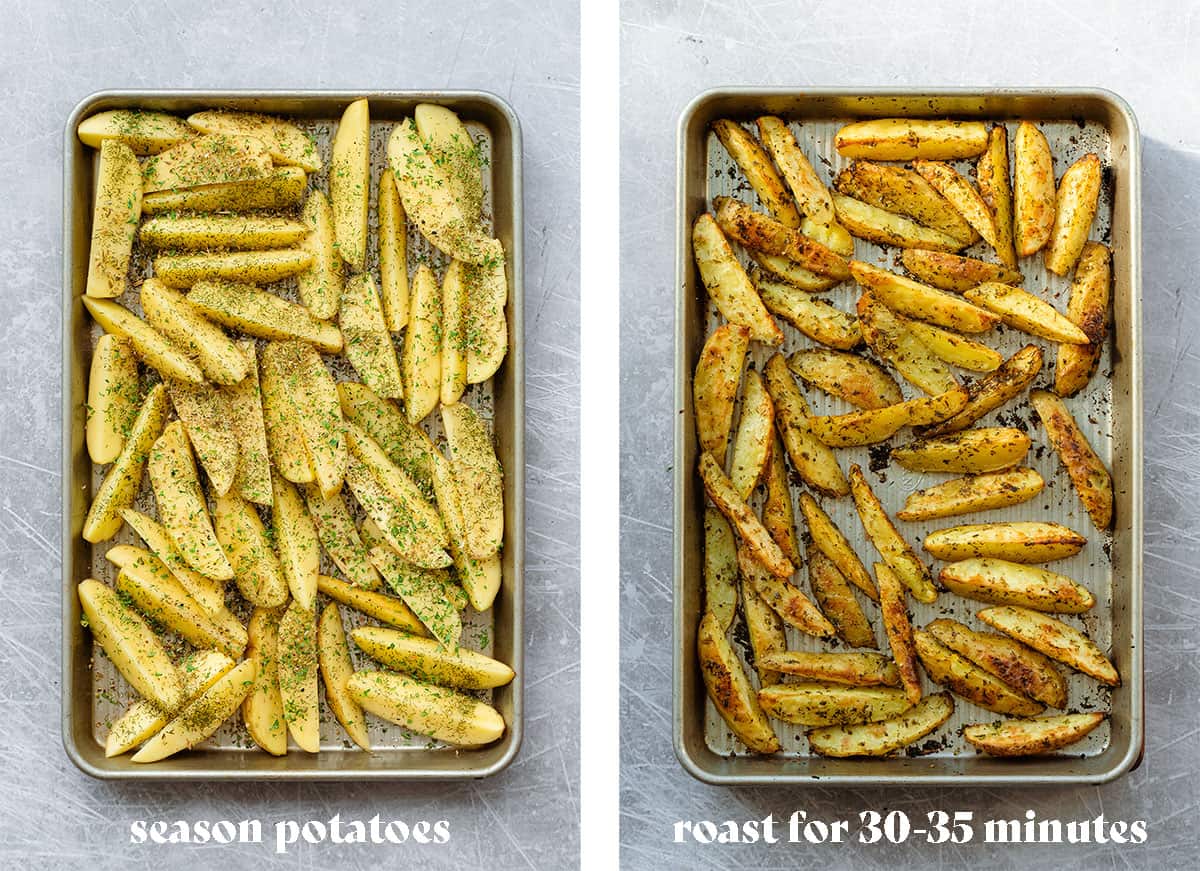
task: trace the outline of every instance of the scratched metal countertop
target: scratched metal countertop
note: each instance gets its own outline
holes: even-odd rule
[[[6,180],[0,210],[4,313],[0,318],[0,657],[0,699],[4,721],[0,758],[0,866],[28,868],[255,868],[278,867],[564,868],[576,865],[578,850],[578,201],[578,12],[574,3],[527,4],[514,0],[416,0],[402,4],[295,2],[276,7],[241,2],[129,4],[104,0],[89,5],[2,0],[0,142]],[[491,780],[455,784],[126,784],[97,782],[77,771],[63,752],[59,727],[59,471],[62,125],[75,102],[95,89],[116,88],[485,88],[511,102],[522,120],[525,149],[527,406],[526,737],[513,767]],[[339,811],[343,819],[450,820],[451,842],[445,846],[310,846],[276,857],[270,845],[167,847],[130,845],[131,819],[262,819],[267,839],[276,819],[326,819]]]
[[[1195,868],[1200,790],[1197,713],[1200,702],[1200,570],[1195,559],[1200,541],[1200,457],[1198,450],[1200,374],[1200,299],[1195,292],[1200,266],[1200,104],[1193,87],[1200,72],[1195,46],[1200,20],[1196,7],[1156,0],[1135,5],[1029,1],[1017,4],[909,3],[756,3],[749,0],[696,4],[673,0],[625,0],[622,5],[622,239],[622,834],[622,866],[629,869],[770,868]],[[723,85],[872,86],[1101,86],[1115,91],[1131,102],[1143,132],[1144,317],[1146,462],[1146,756],[1139,770],[1100,788],[952,790],[722,789],[694,781],[677,763],[671,745],[671,504],[675,133],[678,116],[693,95]],[[902,846],[705,846],[672,844],[675,820],[785,818],[798,809],[825,820],[899,808],[922,824],[927,810],[972,810],[977,818],[1023,818],[1027,808],[1058,819],[1146,819],[1150,841],[1134,849],[1095,844],[1078,848],[971,844],[937,847],[912,840]]]

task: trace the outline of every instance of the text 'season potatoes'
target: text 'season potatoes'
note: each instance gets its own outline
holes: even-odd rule
[[[115,110],[92,116],[78,126],[80,140],[99,150],[85,306],[101,329],[90,368],[85,445],[101,476],[81,534],[100,548],[129,525],[142,545],[111,544],[104,557],[118,568],[112,585],[88,578],[77,591],[96,649],[139,697],[108,725],[106,753],[149,764],[197,746],[238,714],[251,741],[272,755],[320,750],[321,695],[348,738],[367,752],[372,717],[457,748],[479,747],[503,736],[507,724],[483,698],[515,677],[511,668],[475,649],[488,643],[464,633],[465,614],[490,610],[502,582],[503,480],[488,420],[463,399],[469,384],[487,384],[507,353],[505,250],[487,231],[481,150],[455,112],[427,103],[392,128],[372,214],[369,104],[361,99],[346,106],[327,155],[300,126],[280,117],[214,110],[182,117],[151,111]],[[449,263],[441,276],[410,250],[410,226]],[[379,281],[366,267],[368,246],[378,246]]]
[[[1011,144],[1005,125],[935,119],[875,119],[846,124],[836,132],[835,149],[849,162],[833,178],[804,153],[804,126],[766,115],[751,125],[718,119],[713,130],[746,184],[746,200],[718,195],[692,226],[695,262],[714,310],[713,328],[696,362],[693,384],[701,479],[710,504],[704,518],[705,605],[696,650],[710,700],[748,753],[773,754],[782,749],[778,727],[803,726],[810,752],[835,757],[884,756],[938,737],[960,699],[984,715],[961,730],[966,744],[996,757],[1049,753],[1071,747],[1108,716],[1067,692],[1070,673],[1112,687],[1121,679],[1102,649],[1072,622],[1097,604],[1093,592],[1053,567],[1112,526],[1112,479],[1072,414],[1071,400],[1095,378],[1109,328],[1110,250],[1089,237],[1102,192],[1102,164],[1094,152],[1078,157],[1056,181],[1049,144],[1039,124],[1019,122]],[[1050,520],[990,522],[989,512],[1038,499],[1045,482],[1024,460],[1033,447],[1056,452],[1093,529],[1074,529]],[[874,485],[858,463],[843,471],[838,451],[867,446],[873,471],[893,464],[928,481],[891,517],[877,494],[901,476],[877,475]],[[913,626],[907,597],[927,605],[949,596],[978,602],[970,623],[944,618]],[[827,509],[838,499],[850,499],[873,553],[866,562]],[[985,414],[1026,402],[1039,426],[980,426]],[[805,391],[839,397],[854,411],[814,415]],[[1022,285],[1032,258],[1041,258],[1054,286],[1038,292]],[[844,281],[857,289],[851,312],[819,295]],[[937,520],[919,552],[908,541],[905,524]],[[809,650],[789,649],[786,629],[820,641]],[[988,343],[1016,333],[1023,341],[1005,357]],[[1051,389],[1030,389],[1049,362]],[[806,340],[792,348],[777,317]],[[879,263],[855,259],[855,238]],[[881,622],[888,650],[880,652],[873,621]],[[748,272],[732,246],[742,247],[755,267]],[[1050,302],[1060,290],[1067,298],[1065,313]],[[945,691],[925,693],[922,674]],[[928,558],[943,561],[936,582]],[[882,443],[911,428],[891,449]]]

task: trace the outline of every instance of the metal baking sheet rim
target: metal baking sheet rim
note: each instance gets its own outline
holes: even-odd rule
[[[719,786],[915,786],[1020,786],[1107,783],[1138,767],[1144,751],[1143,577],[1143,471],[1141,269],[1141,150],[1138,123],[1130,105],[1117,94],[1100,88],[1042,89],[999,89],[949,88],[919,91],[903,88],[858,89],[854,88],[726,87],[701,92],[682,110],[677,131],[675,352],[673,662],[673,748],[682,767],[700,781]],[[928,773],[913,770],[922,765],[921,758],[873,760],[825,760],[815,756],[803,760],[804,764],[842,769],[836,773],[786,773],[795,760],[746,757],[721,757],[702,747],[709,759],[699,758],[688,745],[688,726],[702,728],[703,714],[684,705],[689,684],[703,706],[704,695],[694,653],[696,614],[685,613],[687,518],[693,507],[695,482],[691,426],[691,362],[688,347],[692,329],[693,277],[690,238],[691,220],[688,183],[693,156],[688,150],[688,131],[694,117],[716,101],[743,100],[745,111],[761,112],[763,101],[866,101],[923,103],[924,114],[939,114],[939,104],[988,101],[991,112],[954,110],[955,115],[988,119],[1011,113],[1014,103],[1051,101],[1061,108],[1057,118],[1079,116],[1070,104],[1077,99],[1104,105],[1124,126],[1121,142],[1128,150],[1128,170],[1118,181],[1128,193],[1126,207],[1119,215],[1129,256],[1124,276],[1129,283],[1127,316],[1117,319],[1117,336],[1130,350],[1121,363],[1129,367],[1129,398],[1113,407],[1129,422],[1127,479],[1113,482],[1115,490],[1128,492],[1130,546],[1126,606],[1130,625],[1128,678],[1113,696],[1114,725],[1119,693],[1129,712],[1126,741],[1107,768],[1082,774],[1049,770],[1063,756],[1000,761],[968,756],[954,761],[960,764],[978,760],[1004,765],[999,770],[973,773],[933,770],[941,760],[923,760]],[[911,769],[896,774],[847,770],[882,762]],[[775,765],[775,772],[738,772],[757,763]],[[886,115],[904,114],[892,108]],[[1008,113],[996,107],[1009,104]],[[1114,203],[1114,225],[1119,217]]]
[[[514,109],[498,95],[478,90],[411,91],[243,90],[152,90],[102,90],[84,97],[69,114],[64,130],[62,371],[62,676],[61,721],[63,747],[71,762],[85,774],[104,780],[200,781],[312,781],[367,780],[382,781],[482,779],[499,773],[514,762],[524,737],[524,489],[523,192],[521,127]],[[498,124],[491,130],[495,142],[505,142],[511,156],[506,165],[510,276],[508,312],[510,347],[503,369],[509,376],[504,402],[510,423],[503,433],[500,459],[505,469],[506,529],[504,579],[510,601],[506,629],[511,641],[510,665],[517,674],[503,701],[496,701],[509,726],[499,744],[477,750],[387,750],[402,762],[421,754],[449,764],[405,767],[368,766],[371,754],[344,752],[309,755],[297,752],[274,758],[250,748],[254,762],[231,767],[134,766],[125,759],[105,759],[102,747],[86,753],[77,738],[77,725],[88,696],[76,684],[77,656],[91,657],[85,648],[75,587],[78,582],[75,554],[78,536],[76,503],[87,499],[87,483],[79,484],[75,471],[83,440],[82,427],[73,427],[83,397],[72,380],[77,367],[75,334],[83,317],[82,288],[75,263],[79,255],[73,211],[78,163],[88,155],[74,133],[80,120],[100,108],[148,105],[170,111],[167,104],[208,105],[286,113],[295,109],[271,109],[271,105],[344,104],[365,97],[377,106],[403,107],[425,101],[484,108]],[[487,756],[486,765],[471,763]]]

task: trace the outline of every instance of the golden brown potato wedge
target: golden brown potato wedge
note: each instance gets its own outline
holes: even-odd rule
[[[807,551],[809,574],[809,582],[818,606],[833,625],[840,638],[853,647],[877,648],[877,643],[871,625],[854,595],[849,584],[833,562],[811,541]],[[873,581],[870,588],[874,591]]]
[[[728,322],[716,328],[706,340],[697,363],[693,380],[694,412],[701,450],[710,452],[723,463],[732,424],[734,407],[750,337],[750,328]]]
[[[76,131],[81,141],[92,148],[101,148],[104,141],[115,140],[124,143],[137,155],[146,156],[158,153],[197,136],[196,131],[179,118],[166,113],[134,109],[114,109],[91,115],[79,124]]]
[[[800,228],[800,215],[780,176],[766,152],[750,132],[736,122],[728,119],[718,119],[712,123],[713,131],[741,170],[762,204],[776,221],[792,228]]]
[[[1062,399],[1047,391],[1036,390],[1031,392],[1030,399],[1046,431],[1047,437],[1065,467],[1079,497],[1097,529],[1106,530],[1113,524],[1113,491],[1111,475],[1102,461],[1092,448]]]
[[[881,654],[856,652],[814,652],[786,651],[764,657],[764,665],[785,674],[819,681],[856,686],[876,686],[899,687],[901,683],[899,672],[894,662]]]
[[[212,491],[219,496],[228,493],[234,484],[239,463],[239,451],[237,438],[232,425],[232,412],[225,394],[212,385],[196,385],[175,381],[167,381],[168,391],[177,415],[183,423],[197,459],[207,475]]]
[[[741,573],[739,587],[744,624],[760,686],[767,686],[779,682],[783,676],[759,664],[757,659],[770,653],[785,650],[787,646],[783,621],[775,610],[759,595],[753,575]],[[762,570],[755,567],[755,562],[751,559],[745,563],[752,568],[754,576],[763,574]],[[745,561],[740,556],[745,550],[739,547],[739,565]]]
[[[110,139],[101,143],[101,151],[96,176],[90,251],[85,293],[89,296],[106,298],[117,297],[125,292],[132,248],[142,207],[142,182],[139,162],[133,151],[123,142]]]
[[[748,500],[765,473],[770,458],[774,440],[774,407],[758,371],[748,370],[745,377],[739,422],[734,439],[730,470],[730,479],[742,500]]]
[[[1012,604],[1044,612],[1075,614],[1086,612],[1095,605],[1095,597],[1084,587],[1066,576],[1035,566],[1026,565],[995,558],[969,558],[944,566],[938,578],[946,588],[964,597],[993,604]]]
[[[785,282],[801,290],[811,293],[823,291],[835,286],[839,281],[813,272],[787,258],[747,249],[746,253],[761,269],[767,275]]]
[[[884,628],[903,687],[910,702],[914,704],[920,701],[922,694],[921,678],[917,666],[918,658],[903,585],[899,576],[884,563],[875,563],[874,568],[880,597],[879,601]]]
[[[1049,341],[1077,344],[1088,344],[1088,337],[1080,328],[1047,302],[1019,288],[1004,284],[988,282],[963,292],[964,297],[977,305],[997,314],[1008,326]]]
[[[299,166],[307,172],[318,172],[323,165],[319,149],[315,141],[295,125],[280,118],[254,113],[217,110],[210,110],[194,113],[188,117],[187,124],[203,133],[223,133],[249,135],[260,139],[266,146],[275,164]]]
[[[941,289],[962,292],[984,282],[993,281],[1014,284],[1022,283],[1023,278],[1020,272],[1013,268],[943,251],[908,248],[903,251],[901,257],[902,265],[920,280]]]
[[[764,370],[766,385],[774,404],[777,428],[795,470],[808,485],[822,494],[837,497],[849,493],[849,486],[832,450],[813,434],[809,425],[809,407],[794,380],[782,355],[776,353],[767,363]]]
[[[786,123],[780,118],[773,116],[762,116],[757,119],[757,126],[763,145],[770,154],[791,191],[800,213],[820,224],[829,225],[836,221],[830,193],[797,143]]]
[[[992,372],[1002,364],[1004,359],[1000,353],[989,347],[953,332],[925,322],[898,316],[898,320],[909,332],[915,336],[939,359],[951,365],[977,372]]]
[[[796,288],[789,284],[769,281],[760,274],[755,274],[754,281],[763,302],[769,311],[785,319],[808,337],[832,348],[846,350],[856,347],[862,340],[860,328],[854,317],[826,302]]]
[[[925,226],[905,217],[842,194],[833,192],[832,196],[838,221],[853,235],[879,244],[892,245],[903,248],[917,248],[951,252],[961,249],[965,245],[958,238]]]
[[[701,620],[697,636],[697,649],[701,673],[709,696],[717,710],[737,737],[752,751],[760,753],[774,753],[780,751],[780,744],[765,714],[738,658],[714,616],[707,612]]]
[[[835,188],[841,193],[880,209],[912,218],[916,222],[950,236],[965,245],[974,242],[978,237],[976,231],[927,180],[914,171],[901,167],[856,160],[852,165],[839,173],[835,181]]]
[[[1001,471],[972,475],[943,482],[909,495],[904,508],[896,514],[898,519],[909,521],[929,520],[971,513],[1019,504],[1030,500],[1043,490],[1044,482],[1040,474],[1031,468],[1021,467]]]
[[[1042,705],[1021,695],[1002,681],[975,665],[969,660],[945,646],[930,633],[923,630],[915,630],[913,634],[915,646],[922,665],[931,680],[984,709],[1017,716],[1032,716],[1040,713],[1045,709]]]
[[[989,131],[987,148],[978,160],[976,172],[980,197],[994,216],[996,239],[994,247],[1001,262],[1014,270],[1017,266],[1013,235],[1013,197],[1009,179],[1009,163],[1006,127],[1002,124],[997,124]]]
[[[909,589],[917,600],[926,603],[931,603],[937,600],[937,591],[932,582],[928,568],[918,557],[893,524],[859,466],[855,464],[850,467],[850,484],[857,511],[869,538],[888,566]]]
[[[1058,348],[1055,377],[1055,392],[1062,396],[1074,395],[1087,384],[1098,364],[1106,337],[1110,315],[1111,253],[1107,246],[1091,241],[1085,243],[1074,275],[1066,316],[1088,336],[1088,345],[1060,344]]]
[[[1029,256],[1042,249],[1050,239],[1055,217],[1057,199],[1051,150],[1043,133],[1031,122],[1022,122],[1017,129],[1014,142],[1014,233],[1017,255]]]
[[[1081,631],[1047,614],[1018,606],[998,606],[984,609],[977,613],[979,619],[996,629],[1046,655],[1111,686],[1118,686],[1121,682],[1118,672],[1096,644]]]
[[[811,748],[820,755],[833,757],[886,756],[931,734],[948,720],[955,710],[951,696],[946,693],[939,693],[925,698],[899,716],[885,721],[847,726],[833,726],[814,729],[807,733]]]
[[[814,434],[830,447],[843,447],[875,444],[886,440],[904,426],[921,426],[947,419],[960,411],[968,401],[967,388],[960,386],[945,393],[934,396],[920,397],[882,408],[863,410],[836,415],[810,417],[809,424]]]
[[[278,211],[295,209],[305,198],[307,187],[307,176],[303,169],[296,167],[276,167],[267,176],[239,181],[217,183],[185,189],[147,193],[142,198],[142,211],[144,215],[189,211],[203,213],[258,210]]]
[[[726,237],[711,214],[706,214],[698,218],[693,227],[692,237],[694,257],[703,283],[708,294],[726,320],[749,328],[751,338],[769,345],[781,345],[785,337],[759,297],[758,292],[733,252]]]
[[[963,730],[963,736],[969,743],[988,754],[1003,757],[1023,756],[1055,752],[1081,740],[1108,717],[1104,712],[1071,714],[967,725]]]
[[[757,560],[771,573],[782,578],[789,578],[794,572],[795,568],[772,538],[753,511],[739,495],[712,455],[706,452],[699,459],[699,471],[708,496],[738,531],[744,542],[751,550]]]
[[[970,401],[955,415],[927,429],[923,434],[929,436],[940,436],[966,429],[991,411],[1003,405],[1021,393],[1040,373],[1043,362],[1043,353],[1037,346],[1027,345],[1016,352],[996,369],[970,386]]]
[[[820,223],[810,217],[805,217],[801,223],[801,232],[843,257],[851,257],[854,252],[854,241],[852,235],[843,227],[835,221],[829,224]]]
[[[796,566],[800,566],[802,562],[800,554],[783,444],[779,436],[775,433],[766,473],[766,495],[763,502],[762,513],[763,524],[789,560]]]
[[[736,544],[732,530],[722,514],[716,509],[710,506],[705,509],[704,526],[705,533],[704,562],[705,596],[704,609],[714,615],[722,631],[727,631],[732,624],[737,608],[737,583],[738,573]]]
[[[987,128],[983,122],[897,118],[878,118],[848,124],[839,129],[835,137],[835,147],[843,157],[904,161],[920,158],[939,160],[953,160],[977,156],[987,147]]]
[[[165,377],[198,384],[204,383],[205,377],[200,367],[181,349],[160,332],[119,304],[110,300],[84,296],[82,302],[92,316],[106,332],[126,339],[133,347],[138,357]]]
[[[849,278],[847,259],[816,240],[753,209],[745,203],[728,197],[716,197],[714,201],[714,219],[725,235],[747,247],[787,258],[819,274],[840,280]]]
[[[1042,563],[1073,556],[1081,550],[1087,541],[1085,537],[1061,524],[1044,521],[1015,521],[1009,522],[969,524],[935,531],[926,536],[924,547],[934,558],[950,561],[972,557],[997,558],[1020,563]]]
[[[959,383],[946,365],[933,354],[923,342],[905,328],[897,316],[869,292],[863,292],[857,303],[857,313],[864,340],[876,355],[889,364],[906,380],[928,394],[940,394],[954,389]]]
[[[830,638],[836,634],[834,627],[801,590],[788,581],[775,577],[764,570],[747,550],[741,549],[738,554],[740,572],[744,581],[748,580],[760,599],[774,611],[784,623],[804,633],[820,638]],[[766,670],[760,666],[760,671]]]
[[[831,395],[839,397],[860,409],[877,409],[903,402],[903,396],[893,377],[877,364],[860,355],[821,348],[814,348],[796,352],[788,358],[788,366],[797,377]]]
[[[248,627],[249,643],[246,650],[246,660],[254,663],[253,687],[242,703],[242,717],[249,733],[256,744],[271,755],[282,756],[287,753],[287,734],[282,697],[279,690],[277,648],[280,613],[271,609],[256,608],[251,616]]]
[[[808,726],[823,726],[881,721],[900,715],[913,705],[902,690],[889,687],[851,687],[813,683],[789,683],[764,687],[758,695],[760,705],[769,716],[789,723]]]
[[[1045,265],[1048,270],[1058,275],[1065,275],[1073,268],[1081,253],[1097,211],[1102,175],[1102,167],[1099,157],[1092,152],[1083,156],[1068,168],[1059,183],[1055,218],[1049,242],[1045,250]]]
[[[957,296],[920,283],[901,275],[855,259],[849,266],[854,280],[890,309],[897,313],[959,331],[973,333],[985,332],[1000,322],[1000,317]]]
[[[363,750],[370,751],[370,742],[364,713],[361,707],[349,692],[348,683],[355,671],[350,655],[340,611],[336,603],[330,603],[322,610],[317,627],[317,642],[319,666],[327,704],[352,740]],[[413,639],[421,642],[427,639]]]
[[[297,339],[311,344],[324,353],[340,353],[343,347],[341,332],[335,325],[315,319],[306,308],[251,285],[219,280],[197,281],[187,295],[187,300],[211,320],[254,337],[272,340]]]
[[[132,344],[125,338],[106,333],[96,343],[90,368],[87,404],[86,443],[92,463],[104,465],[115,461],[123,449],[142,401],[142,388]]]
[[[927,180],[938,192],[943,195],[985,241],[989,245],[995,248],[997,244],[997,231],[994,214],[974,186],[948,163],[919,159],[913,161],[913,169]]]
[[[1068,690],[1065,678],[1048,657],[1004,635],[976,631],[956,621],[944,618],[935,620],[924,628],[944,645],[1023,694],[1051,707],[1065,708],[1068,698]]]
[[[997,471],[1016,465],[1025,457],[1031,443],[1029,437],[1019,429],[1000,427],[985,427],[966,430],[946,436],[926,438],[894,448],[891,453],[892,459],[909,471],[976,473]]]
[[[186,140],[149,158],[142,166],[143,193],[148,194],[160,191],[262,178],[270,174],[272,167],[271,157],[261,139],[241,134],[212,133]]]

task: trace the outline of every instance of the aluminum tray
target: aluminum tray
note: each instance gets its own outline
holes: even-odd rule
[[[65,750],[78,768],[95,777],[116,779],[263,780],[440,780],[487,777],[505,768],[517,754],[523,734],[524,378],[522,327],[522,151],[519,122],[507,103],[486,92],[160,91],[106,91],[86,97],[71,114],[65,129],[64,181],[63,452],[63,643],[62,727]],[[290,117],[311,133],[327,156],[331,131],[348,102],[363,97],[370,99],[372,179],[377,180],[386,163],[386,142],[392,126],[422,102],[437,102],[458,112],[487,155],[486,192],[495,234],[508,252],[508,323],[511,349],[503,365],[490,382],[470,388],[464,399],[492,420],[498,456],[504,468],[505,524],[502,591],[491,611],[464,617],[464,639],[511,665],[517,674],[512,684],[494,691],[491,700],[509,726],[501,740],[478,751],[447,748],[372,717],[372,753],[351,749],[342,728],[331,716],[321,716],[321,753],[312,755],[293,749],[278,759],[255,748],[238,722],[230,722],[198,749],[152,765],[133,765],[128,755],[107,760],[102,749],[108,722],[126,706],[132,693],[104,656],[94,656],[90,637],[81,627],[76,585],[88,575],[111,581],[112,569],[102,555],[112,543],[140,543],[127,527],[112,541],[93,547],[79,536],[91,493],[101,477],[84,450],[84,408],[91,351],[100,332],[80,303],[86,279],[96,152],[80,143],[75,133],[78,121],[100,110],[135,107],[185,114],[209,107],[274,113]],[[410,269],[420,257],[440,268],[445,259],[409,228]],[[343,607],[343,619],[352,627],[362,621],[361,615]],[[367,269],[377,270],[376,245],[369,245]],[[339,360],[334,366],[335,377],[343,378],[352,371]],[[137,308],[136,292],[120,301]],[[326,557],[321,570],[332,573]],[[324,172],[312,177],[323,185]],[[372,234],[377,214],[371,208]]]
[[[1142,582],[1142,444],[1140,272],[1140,144],[1134,115],[1121,99],[1106,91],[941,90],[932,92],[768,89],[738,89],[704,92],[682,113],[678,134],[675,483],[674,740],[680,763],[697,778],[715,784],[983,784],[1094,783],[1112,780],[1138,763],[1143,743]],[[1048,482],[1043,495],[1027,504],[986,514],[988,520],[1048,519],[1080,529],[1090,540],[1082,554],[1055,566],[1088,586],[1097,596],[1098,606],[1079,623],[1110,653],[1125,682],[1113,692],[1078,674],[1069,674],[1071,710],[1110,710],[1111,720],[1065,755],[1005,761],[977,754],[959,735],[960,725],[997,718],[956,696],[954,717],[910,755],[878,759],[826,759],[810,752],[803,728],[775,722],[784,751],[769,757],[751,755],[732,734],[706,696],[695,655],[696,630],[702,606],[703,490],[695,473],[697,454],[690,378],[705,336],[719,321],[693,266],[689,227],[718,194],[756,202],[753,194],[708,126],[723,116],[747,122],[766,112],[789,120],[801,146],[827,181],[848,162],[832,147],[834,132],[847,121],[867,117],[953,117],[1002,121],[1039,120],[1052,146],[1058,174],[1087,150],[1099,153],[1108,171],[1092,236],[1109,241],[1113,250],[1113,338],[1089,387],[1068,402],[1114,476],[1117,521],[1110,537],[1094,531],[1053,451],[1036,449],[1046,441],[1027,402],[1010,403],[980,422],[1028,426],[1036,444],[1027,460]],[[905,495],[932,480],[889,464],[868,476],[890,514],[901,506]],[[972,616],[982,605],[944,592],[932,607],[909,600],[915,626],[945,615],[979,626]],[[1069,279],[1048,275],[1037,257],[1022,260],[1026,287],[1065,307]],[[848,498],[822,502],[865,560],[876,556]],[[892,250],[855,239],[855,257],[894,268]],[[997,330],[987,341],[1007,356],[1031,339],[1014,331]],[[951,520],[899,524],[906,538],[917,546],[928,530],[954,524]],[[809,390],[808,397],[818,415],[852,410],[846,403]],[[841,308],[851,306],[858,293],[850,281],[826,294]],[[871,467],[868,448],[838,450],[843,469],[853,462]],[[788,629],[789,649],[821,650],[820,642]],[[814,344],[782,321],[788,352]],[[881,650],[888,650],[876,608],[867,606]],[[1048,360],[1038,384],[1053,374],[1054,347],[1039,340]],[[750,362],[760,367],[771,354],[755,345]],[[735,649],[746,653],[735,623]],[[963,253],[982,254],[984,243]],[[892,443],[912,438],[906,429]]]

